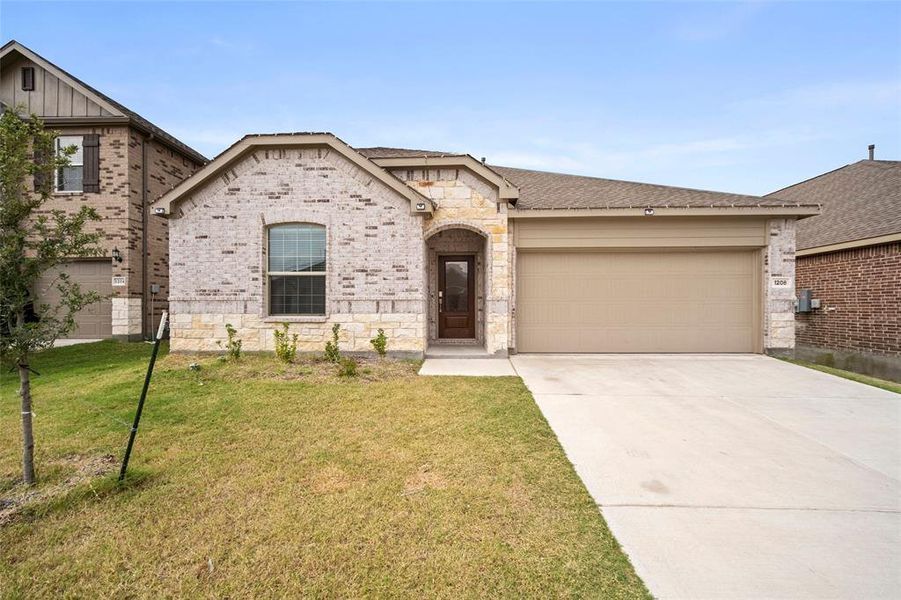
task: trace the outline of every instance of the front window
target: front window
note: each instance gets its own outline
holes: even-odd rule
[[[83,138],[80,136],[59,136],[56,140],[56,147],[57,155],[62,155],[64,149],[75,145],[76,151],[68,157],[69,165],[57,168],[55,187],[57,191],[64,192],[78,192],[83,191]]]
[[[272,315],[325,315],[326,265],[326,237],[325,226],[302,223],[298,224],[275,225],[269,228],[268,245],[269,311]]]

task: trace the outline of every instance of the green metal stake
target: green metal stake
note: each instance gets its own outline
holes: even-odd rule
[[[164,311],[161,316],[161,320],[157,334],[155,339],[151,357],[145,378],[141,395],[131,430],[129,439],[118,478],[120,482],[124,480],[129,460],[133,447],[147,393],[160,344],[162,338],[167,324],[168,313]]]

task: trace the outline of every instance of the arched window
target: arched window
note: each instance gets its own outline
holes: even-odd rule
[[[326,231],[324,226],[307,223],[297,223],[271,226],[268,231],[268,263],[269,315],[324,315],[326,303]]]

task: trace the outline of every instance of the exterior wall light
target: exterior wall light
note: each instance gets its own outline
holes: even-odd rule
[[[119,251],[117,247],[116,247],[112,250],[111,255],[112,257],[116,262],[120,263],[124,260],[123,259],[121,252]]]
[[[644,209],[644,215],[647,216],[653,216],[655,213],[654,209],[649,207]]]
[[[426,210],[426,205],[424,202],[420,202],[416,204],[416,210],[418,211],[422,211]]]

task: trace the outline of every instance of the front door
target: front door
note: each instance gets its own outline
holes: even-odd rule
[[[438,308],[439,312],[438,327],[438,338],[470,339],[475,337],[474,259],[470,256],[445,256],[439,257],[439,295]]]

